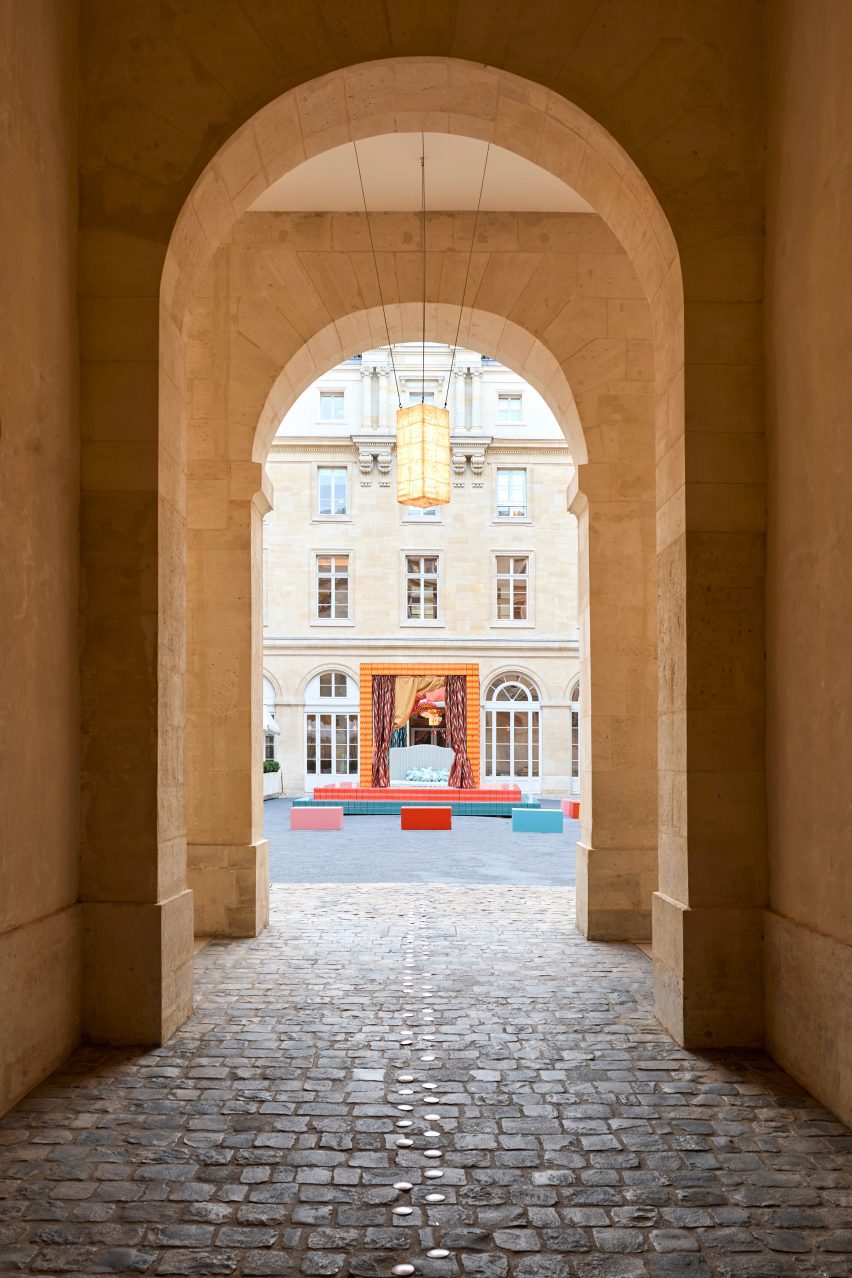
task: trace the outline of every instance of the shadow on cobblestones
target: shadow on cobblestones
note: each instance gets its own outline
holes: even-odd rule
[[[651,964],[634,946],[589,944],[573,929],[573,891],[563,888],[291,885],[273,890],[273,925],[255,941],[210,943],[197,957],[197,1011],[165,1047],[142,1054],[85,1049],[0,1122],[0,1274],[345,1275],[379,1278],[397,1272],[444,1278],[781,1278],[785,1275],[849,1276],[852,1271],[852,1136],[765,1057],[758,1054],[695,1054],[675,1046],[652,1017]]]

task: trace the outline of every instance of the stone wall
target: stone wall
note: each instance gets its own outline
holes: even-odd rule
[[[849,833],[852,828],[852,523],[849,500],[852,493],[852,338],[850,210],[852,206],[852,10],[846,0],[821,0],[818,21],[811,0],[784,0],[770,9],[770,142],[767,197],[767,323],[769,457],[768,634],[768,811],[771,843],[770,904],[766,933],[767,1042],[778,1060],[848,1122],[852,1117],[852,862]]]
[[[0,1113],[57,1065],[78,1040],[80,996],[77,886],[79,777],[77,635],[79,465],[75,278],[77,193],[74,157],[76,106],[76,17],[73,4],[0,2],[0,170],[4,194],[0,202],[0,342],[3,369],[0,432],[0,463],[4,493],[0,511],[0,666]]]

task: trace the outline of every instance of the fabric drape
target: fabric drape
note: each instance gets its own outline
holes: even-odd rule
[[[372,676],[372,710],[373,730],[372,783],[373,787],[387,787],[390,783],[388,752],[394,727],[395,686],[396,676],[387,674]]]
[[[396,679],[395,696],[394,727],[400,727],[408,722],[417,697],[438,689],[444,685],[444,676],[408,675],[398,675]]]
[[[445,699],[447,740],[449,746],[454,752],[455,757],[450,771],[448,783],[449,787],[471,788],[475,786],[470,759],[467,750],[467,698],[466,677],[462,675],[448,675],[445,682],[446,695]]]

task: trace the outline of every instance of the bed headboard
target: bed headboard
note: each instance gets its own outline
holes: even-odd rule
[[[390,780],[404,780],[407,772],[413,768],[432,768],[438,771],[451,768],[455,756],[453,750],[448,748],[428,745],[416,745],[405,747],[392,747],[389,751],[389,762]]]

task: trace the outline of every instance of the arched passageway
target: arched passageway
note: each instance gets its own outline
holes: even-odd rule
[[[180,1020],[189,1002],[187,916],[182,887],[181,659],[182,485],[186,431],[186,354],[193,300],[214,255],[227,242],[244,210],[263,188],[306,156],[352,137],[368,135],[392,118],[400,129],[435,128],[489,136],[568,182],[599,211],[641,287],[640,307],[647,306],[651,332],[627,349],[654,383],[653,420],[658,465],[638,480],[643,502],[656,481],[659,626],[639,641],[644,653],[661,643],[660,890],[655,899],[658,1009],[665,1023],[683,1040],[711,1043],[753,1041],[759,1036],[756,953],[763,888],[761,834],[756,830],[743,874],[740,833],[725,833],[718,820],[718,795],[739,792],[751,782],[714,745],[715,721],[703,708],[728,691],[727,720],[733,731],[760,718],[760,697],[738,698],[720,676],[689,685],[699,653],[706,673],[716,668],[714,651],[725,666],[758,658],[752,625],[742,626],[742,608],[759,570],[750,518],[725,512],[688,470],[684,445],[683,291],[678,250],[663,211],[633,162],[600,126],[558,95],[503,72],[440,59],[394,59],[335,73],[276,100],[247,122],[204,171],[177,220],[163,270],[159,327],[161,383],[158,442],[157,635],[156,658],[158,765],[144,793],[156,796],[156,839],[139,842],[138,862],[148,867],[130,896],[159,953],[169,956],[151,990],[150,1009],[160,1035]],[[622,486],[607,454],[614,419],[610,411],[584,417],[589,456],[573,502],[592,555],[597,536],[596,502],[629,502],[638,489]],[[726,365],[724,338],[733,316],[725,310],[696,306],[688,313],[695,366],[687,366],[686,391]],[[258,415],[232,423],[243,432],[243,453],[229,463],[228,498],[251,506],[262,486],[252,448]],[[90,965],[109,950],[115,895],[108,876],[91,875]],[[695,439],[717,463],[718,483],[736,492],[743,473],[735,456],[697,423]],[[604,898],[581,898],[581,912],[604,915],[613,890],[634,893],[629,867],[615,859],[603,872]],[[619,704],[645,692],[626,652],[611,690]],[[92,1032],[123,1037],[121,1001],[102,1001]],[[731,625],[708,632],[698,624],[708,589]],[[614,356],[608,338],[574,354],[600,372]],[[617,325],[614,307],[585,307],[579,289],[571,324],[592,308]],[[86,856],[93,869],[106,852],[90,824]],[[138,978],[119,964],[113,973],[116,991]],[[728,551],[724,575],[716,572],[714,549],[723,543]],[[108,244],[99,244],[91,266],[94,273],[108,261]],[[605,616],[607,601],[588,598],[588,617]],[[737,341],[747,351],[753,335],[741,327]],[[611,367],[595,386],[619,382]],[[208,493],[221,489],[222,475],[212,474]],[[354,349],[337,332],[335,349]],[[302,333],[297,341],[306,350],[313,334]]]

